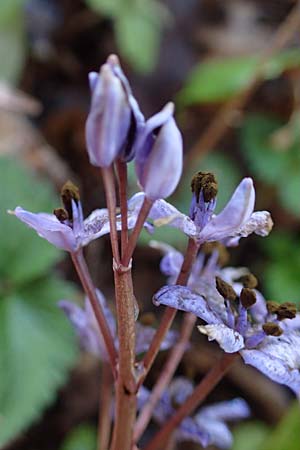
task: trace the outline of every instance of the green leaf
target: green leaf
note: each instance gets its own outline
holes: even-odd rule
[[[203,61],[196,66],[188,77],[185,86],[178,95],[178,102],[184,105],[205,102],[215,102],[224,101],[237,94],[247,87],[256,74],[258,68],[260,64],[258,56],[249,55],[240,57],[228,58],[219,58]],[[300,62],[300,50],[295,48],[283,51],[273,56],[262,68],[262,79],[270,79],[278,77],[283,72],[288,69],[299,66]]]
[[[6,158],[0,158],[0,168],[1,184],[2,188],[0,194],[0,218],[1,228],[0,251],[0,270],[1,278],[8,282],[21,283],[44,274],[62,257],[63,253],[37,235],[34,230],[29,229],[26,225],[22,223],[14,216],[7,214],[7,209],[13,209],[18,205],[35,212],[51,212],[57,203],[53,191],[48,182],[39,180],[31,171],[11,160]]]
[[[233,445],[232,450],[256,450],[260,449],[261,445],[265,438],[268,433],[268,428],[260,422],[251,422],[245,423],[240,425],[234,429],[233,434]]]
[[[96,450],[96,432],[95,428],[89,425],[81,425],[72,431],[63,444],[61,450]]]
[[[280,302],[291,301],[299,304],[300,281],[299,277],[300,269],[300,256],[299,252],[295,252],[295,248],[299,248],[300,244],[299,239],[295,239],[292,235],[280,232],[273,232],[268,239],[264,240],[262,244],[266,251],[270,259],[270,261],[266,267],[264,273],[264,284],[267,297]],[[287,261],[287,255],[288,257],[288,264]]]
[[[16,292],[0,300],[0,414],[1,418],[0,437],[0,447],[12,439],[34,420],[38,418],[42,410],[54,400],[56,389],[65,382],[69,370],[74,363],[76,355],[76,348],[73,333],[64,316],[57,306],[57,299],[68,296],[73,291],[69,285],[49,277],[29,286],[20,293]]]
[[[300,187],[300,168],[295,165],[287,172],[289,174],[284,178],[284,182],[280,183],[279,189],[278,194],[279,192],[279,198],[281,202],[282,206],[298,217],[300,217],[300,203],[299,199]]]
[[[112,17],[117,16],[118,16],[120,10],[122,10],[124,5],[124,0],[85,0],[89,8],[90,8],[96,11]]]
[[[275,430],[269,435],[259,448],[259,450],[299,450],[300,434],[300,411],[299,402],[295,401],[294,403]]]
[[[25,59],[26,49],[26,37],[24,32],[23,19],[21,14],[16,13],[10,21],[3,24],[0,23],[0,60],[6,62],[1,64],[0,69],[0,80],[4,80],[11,84],[16,84],[18,81],[22,71]]]

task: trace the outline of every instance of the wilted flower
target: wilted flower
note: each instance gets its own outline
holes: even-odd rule
[[[228,401],[226,401],[203,407],[192,417],[184,418],[176,430],[174,436],[177,441],[191,441],[199,444],[204,447],[210,445],[214,445],[220,448],[225,449],[232,447],[232,435],[225,421],[234,421],[246,418],[250,416],[250,411],[246,402],[243,399],[238,398]],[[181,377],[174,380],[164,392],[156,407],[153,412],[153,418],[160,426],[166,421],[175,413],[175,407],[181,405],[192,393],[194,388],[192,382],[185,378]],[[151,392],[143,386],[138,394],[138,408],[141,409],[147,402]]]
[[[247,287],[241,287],[237,282],[236,290],[224,280],[217,278],[216,285],[218,296],[210,289],[206,291],[202,285],[201,289],[178,286],[166,286],[160,289],[154,297],[155,305],[163,304],[181,310],[193,313],[208,324],[198,326],[199,331],[208,336],[209,341],[216,340],[222,349],[228,353],[240,352],[245,362],[255,367],[274,381],[287,385],[298,395],[300,394],[300,330],[293,325],[294,320],[299,326],[299,321],[296,317],[295,305],[287,303],[281,305],[265,303],[261,294],[257,295],[257,291]]]
[[[273,223],[269,212],[265,211],[254,212],[255,193],[252,178],[244,178],[238,186],[224,209],[217,215],[212,214],[215,206],[215,196],[208,200],[204,196],[200,189],[198,200],[194,194],[191,209],[192,218],[178,211],[175,207],[164,200],[157,200],[153,205],[148,217],[153,221],[154,226],[168,225],[179,229],[199,243],[218,241],[222,242],[228,246],[237,245],[241,237],[245,237],[254,232],[262,237],[268,235],[272,228]],[[137,214],[141,207],[144,197],[143,193],[138,193],[129,200],[129,209],[132,215]]]
[[[174,107],[173,103],[168,103],[162,110],[147,121],[145,126],[139,134],[135,147],[136,151],[135,158],[136,171],[139,183],[147,198],[154,200],[170,196],[176,188],[182,173],[182,155],[183,151],[182,144],[182,138],[173,117]]]
[[[138,132],[144,125],[144,118],[135,99],[132,94],[129,84],[119,64],[118,58],[112,54],[100,69],[100,73],[92,72],[89,75],[90,86],[92,95],[91,106],[86,125],[86,139],[88,152],[91,164],[101,167],[109,167],[115,159],[119,157],[128,162],[133,156],[133,147],[134,141]]]
[[[87,351],[96,355],[102,359],[107,359],[106,349],[93,311],[89,301],[85,297],[84,308],[80,307],[74,303],[66,300],[60,300],[59,305],[71,322],[79,338],[81,346]],[[137,322],[136,325],[136,353],[139,354],[146,352],[155,333],[155,329],[150,326],[145,326]],[[116,348],[118,348],[118,339],[115,319],[108,305],[106,300],[101,291],[96,290],[98,300],[100,304],[114,340]],[[177,338],[177,332],[169,331],[161,346],[161,350],[166,350],[174,344]]]

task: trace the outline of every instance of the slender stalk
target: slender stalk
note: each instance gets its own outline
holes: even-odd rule
[[[107,363],[103,362],[102,369],[101,386],[99,403],[100,405],[98,423],[98,450],[108,450],[110,437],[111,423],[111,411],[110,411],[112,399],[112,379],[109,367]]]
[[[136,392],[135,365],[135,327],[134,298],[131,273],[131,268],[114,264],[114,272],[118,327],[119,351],[119,365],[118,376],[116,386],[116,398],[115,425],[113,435],[111,450],[131,450],[133,429],[136,415]]]
[[[109,358],[110,364],[115,378],[116,376],[116,371],[117,355],[113,339],[101,306],[98,300],[95,288],[93,283],[87,266],[81,249],[75,253],[71,253],[72,260],[82,285],[87,296],[90,302],[104,340]]]
[[[127,164],[119,160],[116,162],[119,182],[119,194],[121,214],[121,254],[124,258],[125,251],[128,241],[128,218],[127,195]]]
[[[145,450],[161,450],[171,434],[184,418],[193,413],[200,403],[204,401],[207,396],[219,382],[230,368],[238,355],[238,353],[232,354],[225,354],[206,375],[198,385],[193,392],[170,419],[164,424],[160,430],[149,443],[145,448]]]
[[[120,262],[120,256],[119,251],[117,230],[116,223],[116,198],[114,178],[113,169],[111,165],[110,167],[106,168],[102,168],[102,174],[105,191],[107,207],[108,208],[110,227],[110,237],[113,256],[118,265]]]
[[[146,197],[145,197],[134,228],[128,242],[125,253],[122,259],[122,264],[127,267],[134,251],[140,233],[148,216],[150,210],[153,204],[152,200]]]
[[[162,394],[170,382],[185,351],[191,335],[197,318],[194,314],[186,313],[184,317],[179,339],[171,351],[168,359],[160,374],[160,375],[152,390],[151,394],[147,402],[141,412],[136,423],[134,433],[134,442],[137,442],[145,430],[151,419],[154,409]]]
[[[170,307],[166,307],[162,319],[158,328],[155,334],[148,350],[142,362],[143,368],[142,374],[138,384],[140,387],[143,383],[158,353],[164,338],[171,326],[177,312],[177,310]],[[176,285],[186,285],[189,277],[192,266],[196,258],[199,246],[194,239],[190,238],[188,244],[181,270],[176,281]]]

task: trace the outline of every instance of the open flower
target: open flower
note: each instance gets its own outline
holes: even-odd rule
[[[199,193],[194,191],[191,208],[191,217],[184,214],[179,211],[175,207],[164,200],[157,200],[154,204],[148,216],[153,222],[154,226],[168,225],[175,228],[179,229],[199,243],[218,241],[222,242],[228,246],[237,245],[241,237],[245,237],[254,232],[261,236],[267,236],[272,229],[273,223],[269,212],[265,211],[254,212],[255,194],[252,178],[244,178],[237,187],[228,203],[220,213],[214,216],[213,212],[216,202],[215,196],[205,196],[200,186]],[[144,197],[143,193],[138,193],[129,200],[129,209],[132,214],[137,214],[141,207]],[[205,183],[204,187],[208,187]]]
[[[188,417],[183,420],[175,431],[175,437],[176,441],[191,441],[199,444],[204,447],[210,445],[214,445],[222,449],[226,449],[232,447],[232,435],[226,421],[235,421],[250,417],[250,411],[246,402],[243,399],[237,398],[232,400],[222,402],[203,407],[192,417]],[[168,389],[165,390],[153,413],[153,419],[160,425],[167,421],[175,412],[175,405],[181,405],[193,391],[194,388],[192,382],[185,378],[181,377],[173,380]],[[143,386],[138,393],[138,409],[141,409],[147,402],[151,392]]]
[[[273,302],[264,303],[262,295],[257,295],[253,288],[245,287],[237,290],[220,278],[217,278],[216,285],[219,295],[216,299],[212,291],[201,289],[178,286],[166,286],[160,289],[154,297],[155,305],[163,304],[181,310],[193,313],[207,323],[198,327],[199,331],[207,336],[210,341],[216,340],[222,349],[228,353],[239,352],[245,362],[255,367],[274,381],[286,385],[293,390],[296,395],[300,396],[300,340],[299,319],[297,318],[295,305],[288,303],[278,305]],[[258,298],[258,306],[254,305]]]
[[[89,77],[90,85],[92,96],[91,106],[86,125],[86,139],[88,152],[91,164],[101,167],[109,167],[117,157],[129,162],[133,157],[133,144],[138,133],[144,125],[144,118],[135,99],[132,94],[128,81],[121,69],[118,59],[116,55],[111,55],[106,62],[100,69],[99,74],[95,72],[90,72]]]
[[[65,313],[74,327],[79,339],[82,348],[104,360],[108,358],[102,336],[93,311],[89,301],[85,297],[84,308],[82,308],[70,301],[66,300],[61,300],[58,305]],[[136,325],[136,353],[139,354],[146,352],[155,333],[155,329],[150,326],[145,326],[137,322]],[[118,348],[118,341],[116,323],[115,319],[109,307],[105,298],[99,289],[97,292],[97,297],[103,311],[115,343],[116,348]],[[169,331],[164,340],[161,346],[161,350],[166,350],[174,344],[177,338],[177,333],[173,331]]]

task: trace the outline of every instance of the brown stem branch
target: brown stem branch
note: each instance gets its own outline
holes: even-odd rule
[[[122,259],[122,264],[127,267],[132,256],[137,243],[138,238],[141,231],[147,218],[153,204],[152,200],[146,197],[145,197],[134,228],[131,234],[126,248],[125,253]]]
[[[144,358],[142,363],[143,367],[143,371],[140,379],[138,384],[140,387],[143,383],[159,351],[162,342],[167,333],[171,326],[176,314],[177,310],[170,307],[166,307],[162,319],[158,328],[155,334],[148,350]],[[193,238],[189,238],[188,244],[181,270],[176,281],[176,285],[186,285],[189,277],[192,266],[196,258],[199,246]]]
[[[219,382],[230,368],[238,354],[225,354],[206,375],[198,385],[193,392],[170,419],[164,424],[160,430],[149,443],[145,448],[145,450],[159,450],[164,447],[164,445],[171,434],[184,418],[193,413],[200,403],[204,401],[207,396]]]
[[[82,285],[87,296],[90,302],[101,332],[106,347],[114,377],[116,377],[116,371],[117,355],[113,339],[101,306],[98,300],[95,288],[93,283],[87,266],[81,249],[79,251],[75,253],[71,253],[72,260]]]
[[[98,423],[98,450],[108,450],[110,437],[111,425],[111,411],[110,411],[112,399],[112,379],[109,366],[103,361],[102,370],[101,384],[99,404],[100,404]]]
[[[136,413],[136,390],[135,367],[135,327],[134,298],[131,273],[131,268],[114,264],[114,270],[115,288],[117,312],[118,326],[119,352],[119,368],[116,386],[116,401],[115,422],[111,450],[131,450],[132,446],[132,436]]]
[[[111,165],[110,167],[101,169],[105,191],[107,207],[108,208],[110,228],[110,237],[113,256],[118,265],[120,263],[120,259],[118,241],[118,237],[116,223],[116,198],[114,178],[113,169]]]
[[[122,162],[123,161],[118,160],[116,164],[117,168],[119,183],[119,194],[121,214],[121,226],[122,224],[121,233],[121,254],[124,258],[125,251],[128,241],[128,218],[127,195],[127,167],[126,163]]]

